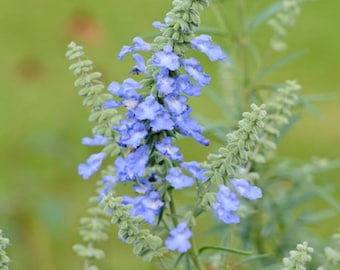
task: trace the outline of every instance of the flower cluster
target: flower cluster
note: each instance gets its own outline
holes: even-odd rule
[[[213,205],[213,209],[217,217],[225,223],[228,224],[234,224],[240,222],[239,216],[235,212],[240,208],[240,202],[236,194],[228,187],[224,185],[220,185],[219,190],[216,195],[216,200]],[[256,200],[262,197],[262,192],[259,187],[250,185],[246,179],[231,179],[231,183],[233,187],[236,191],[238,195],[239,195],[250,200]]]

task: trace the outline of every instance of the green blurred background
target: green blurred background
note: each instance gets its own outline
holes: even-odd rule
[[[104,74],[104,82],[124,80],[131,65],[131,61],[118,62],[117,55],[122,45],[130,44],[134,36],[152,32],[151,22],[162,19],[171,6],[171,0],[89,1],[0,0],[0,65],[1,99],[0,114],[1,132],[0,149],[1,153],[0,174],[0,227],[11,240],[9,254],[13,260],[11,270],[27,269],[31,270],[81,269],[81,261],[70,248],[78,239],[79,218],[85,214],[87,200],[94,188],[94,180],[85,182],[77,175],[77,165],[84,161],[92,150],[81,145],[81,137],[90,135],[91,125],[87,122],[88,112],[81,104],[81,99],[73,85],[73,77],[68,70],[68,63],[64,56],[67,44],[72,40],[84,45],[88,57],[94,61],[96,68]],[[303,93],[308,94],[332,92],[340,94],[339,62],[340,58],[339,14],[340,4],[338,0],[319,1],[305,3],[296,27],[289,31],[289,51],[308,49],[308,53],[271,77],[273,82],[282,82],[287,79],[297,79],[303,86]],[[318,118],[308,112],[303,113],[304,117],[293,129],[280,146],[280,154],[309,159],[313,156],[338,158],[340,148],[340,100],[330,100],[316,105],[322,117]],[[115,229],[111,236],[115,241],[108,243],[106,269],[152,269],[131,254],[131,248],[115,240]],[[218,118],[218,114],[205,106],[206,97],[202,96],[194,105],[202,114],[209,110],[209,117]],[[210,9],[203,12],[202,21],[203,26],[217,26],[216,20]],[[339,181],[337,170],[324,177],[323,181]],[[197,155],[186,147],[187,155]],[[319,231],[326,236],[332,232]]]

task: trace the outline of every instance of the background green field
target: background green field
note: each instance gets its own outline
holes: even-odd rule
[[[86,213],[86,202],[94,188],[94,180],[85,182],[77,175],[77,165],[86,159],[92,149],[80,145],[80,138],[90,135],[91,126],[87,121],[88,111],[81,104],[81,100],[73,86],[73,77],[68,70],[68,63],[64,56],[67,43],[73,40],[83,44],[89,57],[94,60],[98,70],[102,72],[107,83],[124,79],[131,65],[130,61],[118,62],[117,55],[122,45],[130,44],[134,36],[152,32],[151,22],[162,19],[171,6],[171,0],[90,1],[86,0],[55,1],[31,0],[0,0],[0,79],[1,85],[0,128],[0,226],[11,240],[9,251],[12,260],[11,269],[39,270],[80,269],[81,261],[72,251],[71,246],[79,239],[78,234],[79,218]],[[310,94],[333,92],[340,95],[340,76],[339,69],[340,53],[339,16],[340,4],[338,0],[320,0],[305,4],[297,26],[289,32],[289,51],[308,49],[308,53],[271,77],[274,82],[282,82],[287,79],[297,79],[303,86],[303,93]],[[279,150],[280,154],[309,159],[313,156],[338,158],[340,149],[340,102],[336,99],[315,105],[323,116],[319,119],[308,112],[303,113],[303,118],[281,144]],[[129,247],[116,240],[116,231],[112,229],[112,241],[108,245],[106,269],[152,269],[132,255]],[[202,24],[206,26],[216,26],[216,21],[210,9],[203,12]],[[323,177],[320,181],[339,181],[338,170]],[[195,103],[196,110],[206,107],[204,96]],[[331,233],[331,228],[320,228],[320,234],[326,237]],[[209,108],[211,117],[219,118],[218,113]],[[196,154],[185,147],[187,155]]]

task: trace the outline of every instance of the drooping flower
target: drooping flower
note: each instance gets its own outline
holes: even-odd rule
[[[190,81],[190,77],[186,74],[183,74],[176,77],[176,85],[179,90],[183,93],[189,96],[199,96],[201,93],[201,89],[197,85],[193,85]]]
[[[192,186],[194,184],[194,180],[181,172],[178,168],[171,168],[169,171],[169,172],[165,178],[166,180],[173,188],[178,190],[181,189]]]
[[[173,130],[175,125],[173,121],[168,113],[164,111],[161,112],[161,113],[157,115],[155,119],[150,122],[150,124],[152,131],[157,132],[163,130]]]
[[[143,39],[139,37],[135,37],[133,40],[133,46],[123,46],[118,56],[118,60],[122,60],[124,56],[128,53],[131,53],[137,51],[150,51],[151,49],[151,45],[143,40]]]
[[[146,167],[147,162],[149,158],[149,147],[146,145],[144,145],[137,148],[135,152],[131,152],[125,159],[122,157],[118,157],[115,161],[115,169],[118,176],[119,181],[123,182],[124,181],[135,180],[140,177],[143,177],[145,173]]]
[[[228,224],[232,224],[239,223],[240,219],[238,215],[233,212],[237,210],[238,210],[240,205],[240,202],[237,197],[235,193],[234,193],[227,187],[223,185],[219,185],[219,190],[216,195],[216,199],[214,203],[213,204],[213,209],[216,216],[225,223]]]
[[[187,104],[186,103],[188,99],[184,96],[173,94],[172,94],[165,97],[164,101],[172,115],[180,115],[187,111],[189,108]]]
[[[235,188],[239,195],[250,200],[256,200],[262,197],[262,192],[260,188],[256,186],[250,185],[248,181],[245,179],[235,179],[235,178],[230,180],[232,184]]]
[[[193,78],[199,86],[205,86],[209,84],[211,79],[209,75],[208,75],[202,71],[202,66],[198,64],[200,63],[194,58],[191,58],[187,59],[183,59],[181,62],[187,74]]]
[[[135,119],[123,119],[125,120],[120,120],[120,125],[117,127],[112,127],[113,129],[118,131],[120,135],[120,137],[118,143],[122,146],[129,146],[135,148],[142,144],[141,143],[144,138],[147,134],[147,126],[141,122]]]
[[[107,143],[108,142],[107,137],[95,133],[93,138],[88,137],[84,137],[82,140],[82,144],[84,145],[93,146],[105,146]]]
[[[187,251],[190,249],[191,245],[189,240],[192,236],[192,232],[191,231],[188,227],[186,222],[182,222],[177,225],[174,229],[170,230],[170,236],[165,240],[165,244],[168,249],[173,251],[176,250],[182,253]]]
[[[175,127],[179,129],[182,135],[191,137],[196,141],[201,144],[205,146],[209,146],[209,140],[207,139],[202,135],[203,127],[200,126],[195,119],[189,117],[190,110],[180,115],[176,115],[174,119],[175,121]]]
[[[162,106],[158,103],[153,95],[149,95],[151,96],[147,96],[144,101],[139,104],[138,105],[134,111],[135,115],[135,118],[139,120],[154,120],[158,113],[159,115],[162,110]]]
[[[151,61],[151,65],[156,66],[154,67],[166,68],[172,71],[173,71],[179,68],[180,64],[179,60],[179,56],[172,51],[172,47],[170,45],[166,45],[163,49],[162,51],[158,51],[154,53],[154,57]]]
[[[159,93],[163,95],[168,95],[172,93],[176,93],[176,89],[177,87],[175,78],[169,76],[169,71],[166,69],[161,69],[159,75],[158,74],[155,78],[157,87]]]
[[[141,73],[144,74],[146,70],[145,62],[143,57],[139,54],[133,54],[133,58],[136,64],[136,66],[132,69],[133,70],[129,72],[132,73],[139,75],[137,74]]]
[[[128,196],[124,196],[123,199],[123,204],[132,204],[133,208],[130,211],[133,217],[142,216],[143,216],[144,221],[150,224],[153,224],[162,207],[165,204],[160,200],[160,196],[159,193],[155,191],[151,191],[151,192],[143,196],[138,196],[134,198],[132,198]]]
[[[211,36],[203,34],[192,39],[191,42],[192,48],[198,50],[203,53],[207,55],[211,62],[212,61],[225,61],[226,57],[222,50],[220,46],[214,45],[213,45],[212,41]]]
[[[207,169],[203,169],[201,168],[199,163],[195,161],[190,161],[192,162],[184,162],[181,164],[181,168],[187,171],[195,178],[203,182],[204,182],[208,179],[207,178],[204,174],[209,170]]]
[[[120,84],[117,82],[112,82],[108,87],[108,91],[112,94],[117,96],[121,98],[130,98],[130,97],[138,95],[136,91],[142,89],[142,85],[133,79],[132,78],[128,78],[124,80],[122,84]]]
[[[84,178],[82,179],[89,179],[92,175],[98,171],[104,158],[106,157],[106,154],[102,152],[94,154],[93,154],[87,159],[86,163],[83,163],[78,166],[78,174]]]
[[[104,185],[104,186],[101,191],[100,189],[98,201],[101,202],[104,196],[108,194],[116,184],[118,181],[117,177],[112,175],[108,175],[103,177],[102,182]]]
[[[179,147],[173,146],[172,143],[172,139],[169,137],[164,137],[161,142],[155,144],[157,150],[166,157],[173,160],[180,161],[183,159],[183,155],[179,152]]]

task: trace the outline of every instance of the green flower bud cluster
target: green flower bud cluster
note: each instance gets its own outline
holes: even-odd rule
[[[290,251],[289,254],[291,256],[283,258],[283,263],[285,267],[280,270],[305,270],[307,269],[305,265],[306,263],[311,261],[312,258],[310,254],[314,251],[312,247],[309,247],[307,242],[303,242],[302,244],[298,244],[295,250]]]
[[[89,121],[98,123],[92,130],[93,134],[104,135],[102,136],[114,138],[114,133],[111,127],[118,123],[119,117],[115,109],[103,109],[102,104],[106,101],[112,99],[112,95],[108,91],[102,92],[106,89],[104,83],[99,80],[101,73],[97,72],[91,72],[93,69],[92,61],[87,59],[85,60],[82,58],[85,54],[82,47],[73,42],[68,45],[68,50],[66,53],[66,57],[71,61],[75,61],[69,68],[77,78],[75,82],[75,86],[80,88],[79,95],[84,97],[83,104],[85,106],[92,107],[91,113],[89,117]],[[110,143],[109,145],[106,147],[110,147]]]
[[[317,270],[332,270],[339,269],[340,263],[340,233],[337,233],[332,236],[332,241],[334,245],[325,247],[324,251],[325,261],[322,265],[317,268]]]
[[[88,210],[89,217],[85,217],[80,220],[82,227],[80,230],[80,234],[83,240],[86,244],[85,245],[77,244],[73,246],[74,251],[81,257],[85,258],[84,266],[83,270],[95,270],[99,268],[89,263],[94,259],[99,260],[105,258],[105,253],[100,249],[94,247],[94,243],[101,242],[107,240],[108,236],[105,230],[110,224],[107,217],[109,216],[107,212],[98,204],[98,197],[91,197],[89,200],[90,207]]]
[[[268,21],[268,25],[272,28],[274,32],[274,36],[272,38],[270,42],[271,48],[275,51],[282,51],[287,48],[287,44],[283,40],[287,32],[286,28],[291,27],[295,25],[295,20],[296,16],[300,14],[300,8],[297,0],[282,0],[281,7],[280,11],[276,15],[276,16]]]
[[[3,236],[2,231],[1,229],[0,231],[0,270],[7,270],[9,269],[8,266],[10,262],[10,260],[6,253],[5,249],[6,249],[9,244],[9,240],[7,238]]]
[[[172,45],[174,52],[180,55],[186,50],[190,47],[190,41],[193,37],[194,29],[200,25],[200,11],[207,7],[209,3],[208,0],[174,0],[172,10],[167,13],[165,25],[161,27],[162,35],[155,38],[155,42],[160,50],[162,48],[166,45]]]
[[[266,105],[267,116],[264,120],[264,125],[263,134],[259,140],[257,145],[256,150],[251,157],[251,160],[257,163],[263,163],[266,161],[267,157],[272,151],[276,150],[276,146],[275,141],[280,134],[280,128],[289,123],[289,119],[292,114],[292,108],[298,104],[299,98],[298,94],[301,87],[296,81],[286,81],[286,83],[282,88],[281,86]]]
[[[143,222],[143,216],[132,217],[129,211],[132,207],[132,204],[126,205],[122,204],[122,197],[114,197],[113,194],[108,194],[110,195],[104,197],[102,202],[105,207],[106,211],[112,213],[111,224],[118,224],[118,234],[119,238],[125,242],[134,245],[133,253],[142,257],[144,261],[151,262],[154,258],[161,257],[168,251],[163,245],[161,238],[152,234],[149,229],[142,229],[141,226]]]
[[[221,184],[227,182],[226,177],[245,177],[245,174],[240,175],[242,172],[242,168],[246,167],[251,156],[263,132],[264,126],[264,120],[266,116],[265,105],[258,106],[254,104],[251,105],[252,112],[245,112],[242,114],[243,118],[238,122],[239,128],[235,131],[227,134],[227,145],[218,149],[218,154],[212,154],[208,156],[211,181],[215,183],[219,183]],[[247,177],[245,178],[249,179],[251,178]]]

